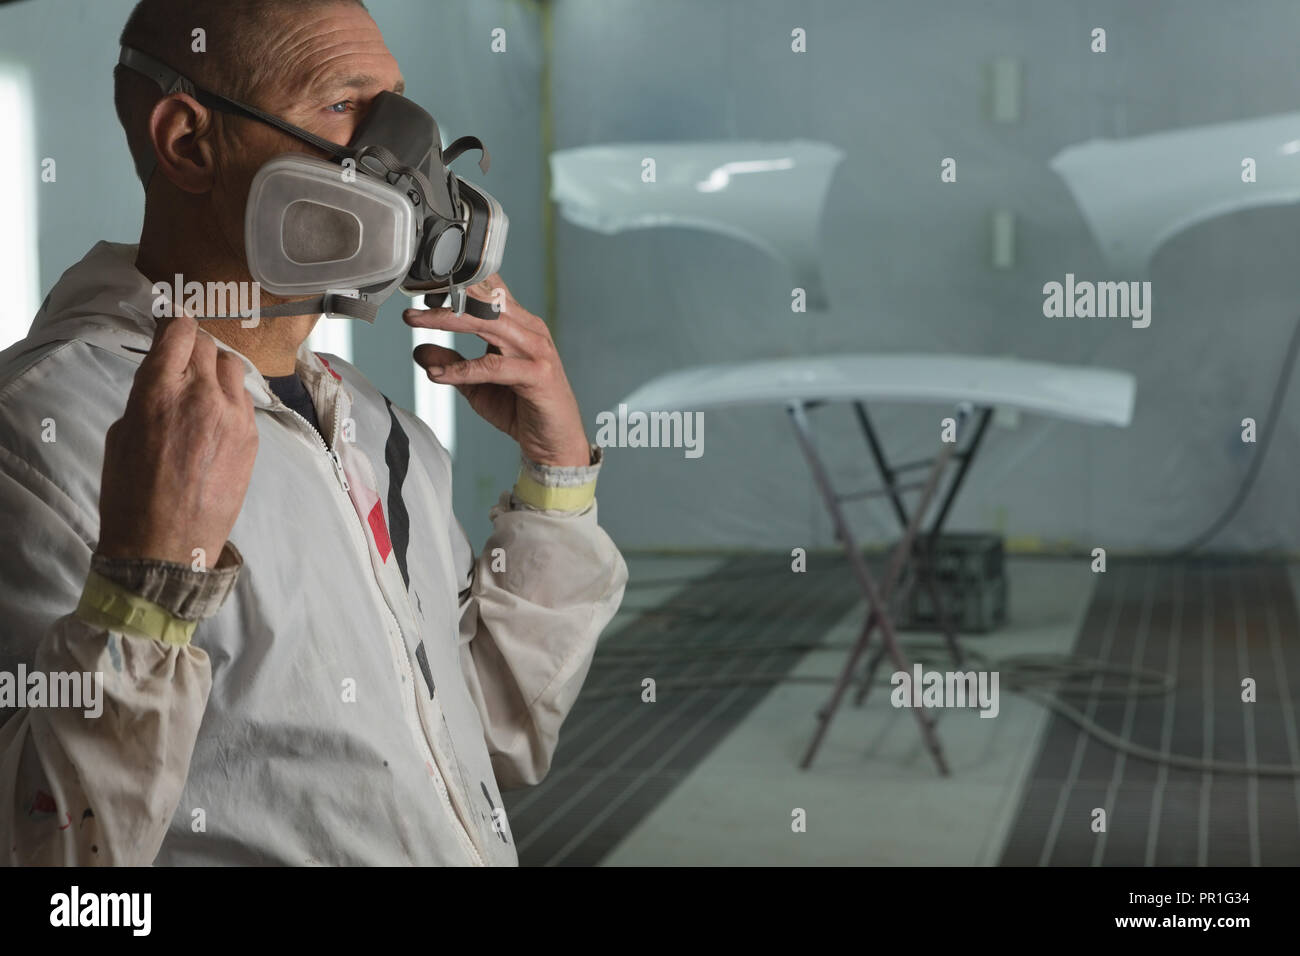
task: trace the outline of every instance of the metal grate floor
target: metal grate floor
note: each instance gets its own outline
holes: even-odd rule
[[[1300,764],[1295,695],[1300,692],[1300,642],[1295,601],[1284,563],[1203,559],[1184,561],[1111,561],[1086,614],[1074,651],[1077,655],[1176,675],[1177,685],[1171,694],[1121,699],[1074,698],[1074,704],[1108,730],[1161,752],[1239,763]],[[1170,767],[1119,753],[1082,732],[1073,722],[1053,714],[1002,855],[1001,865],[1144,866],[1300,866],[1300,778],[1250,776]],[[1093,808],[1106,809],[1106,832],[1092,832]],[[1256,682],[1256,703],[1242,702],[1244,677]]]
[[[747,675],[788,673],[805,653],[767,645],[817,643],[856,602],[859,594],[843,556],[810,556],[810,573],[792,573],[788,554],[736,557],[678,591],[665,606],[648,608],[624,628],[602,641],[579,699],[565,722],[550,773],[539,786],[503,794],[522,865],[595,865],[678,785],[771,689],[771,684],[743,681]],[[642,681],[647,677],[656,681],[656,702],[642,702]],[[626,601],[635,602],[638,591],[630,588]],[[699,686],[704,681],[716,681],[718,686]]]

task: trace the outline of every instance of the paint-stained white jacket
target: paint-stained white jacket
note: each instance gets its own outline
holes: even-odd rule
[[[626,564],[598,523],[594,501],[577,511],[537,510],[506,492],[491,513],[494,530],[477,560],[452,510],[450,458],[424,423],[387,400],[347,362],[301,349],[297,364],[338,460],[309,425],[279,401],[247,359],[245,385],[256,404],[260,444],[247,497],[216,571],[234,585],[186,641],[166,643],[127,623],[111,627],[83,610],[99,523],[98,501],[105,431],[121,415],[142,355],[123,348],[149,349],[154,328],[151,283],[133,267],[135,247],[100,243],[56,284],[25,340],[0,354],[0,671],[103,672],[104,713],[96,720],[68,708],[0,710],[0,858],[16,864],[513,864],[518,860],[498,788],[537,782],[546,772],[565,716],[585,678],[599,633],[617,610],[626,580]],[[491,568],[498,547],[506,568]]]

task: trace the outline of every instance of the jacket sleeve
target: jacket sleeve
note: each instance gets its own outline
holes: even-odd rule
[[[526,461],[514,493],[505,493],[490,513],[494,530],[471,568],[460,596],[461,667],[481,718],[498,785],[503,789],[538,783],[547,774],[563,720],[577,697],[590,666],[599,635],[617,611],[627,580],[627,566],[611,539],[598,524],[594,488],[601,452],[595,449],[591,469],[543,468]],[[472,554],[461,527],[456,523],[458,553]]]
[[[243,560],[229,544],[212,572],[200,572],[165,562],[117,562],[92,554],[86,540],[89,523],[62,492],[20,461],[24,482],[0,469],[0,526],[14,529],[13,545],[0,554],[0,615],[9,629],[0,641],[0,665],[11,679],[9,700],[0,692],[7,717],[0,729],[0,849],[7,863],[22,865],[139,865],[153,862],[179,802],[211,684],[208,656],[189,642],[198,620],[215,612],[232,586]],[[40,681],[51,690],[59,680],[67,692],[69,677],[81,682],[80,706],[48,706],[68,700],[36,699],[31,688]],[[26,689],[16,686],[26,671]],[[0,455],[8,468],[15,458]]]

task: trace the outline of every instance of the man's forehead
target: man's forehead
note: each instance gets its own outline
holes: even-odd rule
[[[399,68],[375,23],[362,8],[340,7],[312,21],[290,24],[276,39],[271,54],[282,66],[282,77],[298,76],[298,83],[289,83],[300,93],[321,94],[350,90],[378,92],[384,90],[403,91],[404,85]]]
[[[367,72],[354,72],[344,69],[324,73],[316,78],[308,87],[310,93],[326,93],[345,90],[390,90],[399,94],[405,92],[405,81],[399,74],[395,83],[390,88],[389,81]]]

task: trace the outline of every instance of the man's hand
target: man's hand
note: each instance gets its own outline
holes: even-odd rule
[[[414,360],[424,368],[431,381],[455,386],[478,415],[516,440],[525,456],[538,464],[558,466],[587,466],[590,462],[590,450],[578,406],[546,323],[516,302],[498,275],[494,274],[467,290],[471,297],[492,304],[495,290],[501,290],[502,306],[495,319],[481,319],[468,314],[456,315],[450,308],[406,309],[403,319],[411,326],[475,334],[489,345],[487,354],[469,361],[454,350],[426,343],[414,349]]]
[[[250,481],[258,443],[252,398],[243,386],[245,367],[237,356],[218,347],[190,316],[161,320],[152,345],[137,371],[123,416],[107,431],[101,487],[99,553],[110,557],[147,558],[192,564],[194,548],[202,548],[207,562],[215,564],[236,521]]]

